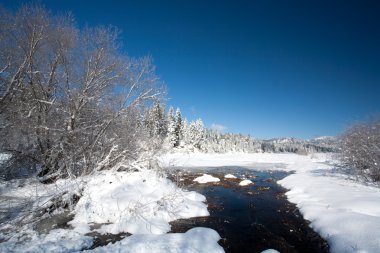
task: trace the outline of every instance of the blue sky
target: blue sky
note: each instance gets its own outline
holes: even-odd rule
[[[351,124],[366,119],[380,111],[380,1],[374,1],[183,1],[76,1],[72,0],[58,1],[39,1],[54,12],[72,11],[79,25],[111,24],[121,28],[125,48],[131,56],[151,55],[157,68],[157,73],[168,87],[168,106],[180,107],[187,119],[202,118],[206,125],[218,124],[226,127],[229,132],[241,133],[263,138],[290,136],[304,138],[338,134]],[[0,1],[5,7],[14,8],[24,1]]]

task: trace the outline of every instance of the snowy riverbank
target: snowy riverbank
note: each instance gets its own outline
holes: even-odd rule
[[[206,228],[198,228],[183,234],[164,235],[170,230],[169,222],[174,220],[209,215],[204,195],[178,188],[175,184],[154,170],[143,170],[134,172],[125,172],[105,171],[97,175],[82,177],[75,180],[58,180],[55,184],[45,185],[31,179],[25,181],[17,180],[0,182],[1,203],[0,252],[73,252],[91,247],[95,238],[94,235],[129,233],[134,235],[125,238],[119,242],[96,249],[101,252],[110,252],[126,247],[130,250],[122,252],[151,252],[152,247],[159,252],[223,252],[223,248],[216,244],[220,238],[216,231]],[[49,213],[48,211],[54,204],[71,198],[74,194],[81,197],[71,212],[72,218],[66,217],[70,226],[57,227],[58,220],[54,216],[61,214],[63,210],[56,209]],[[56,200],[57,196],[61,196],[61,200]]]
[[[228,153],[230,154],[174,153],[164,155],[160,159],[163,166],[192,167],[245,166],[249,168],[260,169],[294,171],[295,173],[278,182],[282,186],[288,189],[287,196],[289,200],[297,205],[304,217],[310,221],[312,228],[327,240],[333,253],[350,252],[379,252],[380,246],[380,188],[359,182],[335,169],[333,155],[327,154],[316,154],[308,156],[302,156],[294,154],[272,154],[268,153],[260,154]]]

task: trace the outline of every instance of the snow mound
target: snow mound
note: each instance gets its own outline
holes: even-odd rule
[[[228,179],[236,179],[237,177],[231,174],[226,174],[224,177]]]
[[[195,192],[190,192],[179,188],[172,182],[166,178],[159,176],[156,172],[148,170],[137,172],[104,172],[99,175],[93,176],[86,186],[81,197],[74,210],[75,216],[73,220],[69,223],[83,233],[89,229],[88,224],[92,223],[99,224],[103,224],[97,231],[104,234],[106,233],[117,234],[123,232],[128,232],[132,234],[163,234],[171,230],[168,222],[178,219],[202,216],[208,216],[207,206],[203,202],[206,200],[204,196]]]
[[[238,184],[241,186],[246,186],[252,184],[252,181],[247,179],[243,180]]]
[[[207,174],[203,174],[203,176],[198,177],[193,180],[194,181],[202,184],[212,182],[219,182],[220,180],[220,179]]]
[[[189,230],[184,234],[176,233],[161,235],[133,235],[113,244],[110,244],[106,246],[97,248],[88,252],[106,253],[111,252],[136,253],[148,253],[152,252],[159,253],[175,253],[179,252],[184,253],[223,253],[224,251],[222,247],[217,242],[221,239],[218,233],[214,230],[207,228],[198,227]]]
[[[262,253],[281,253],[279,251],[272,249],[268,249],[261,252]]]

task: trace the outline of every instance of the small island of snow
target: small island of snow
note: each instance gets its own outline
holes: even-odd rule
[[[252,184],[252,181],[247,179],[243,180],[238,184],[241,186],[246,186]]]
[[[228,179],[236,179],[236,176],[235,176],[231,174],[226,174],[224,177]]]
[[[194,181],[202,184],[212,182],[219,182],[220,180],[220,179],[207,174],[203,174],[203,176],[198,177],[193,180]]]

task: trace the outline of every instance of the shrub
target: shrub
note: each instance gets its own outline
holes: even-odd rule
[[[369,122],[358,124],[351,127],[343,133],[340,139],[341,158],[344,163],[354,169],[360,174],[364,176],[367,180],[371,180],[376,182],[380,182],[380,120],[376,119]]]

